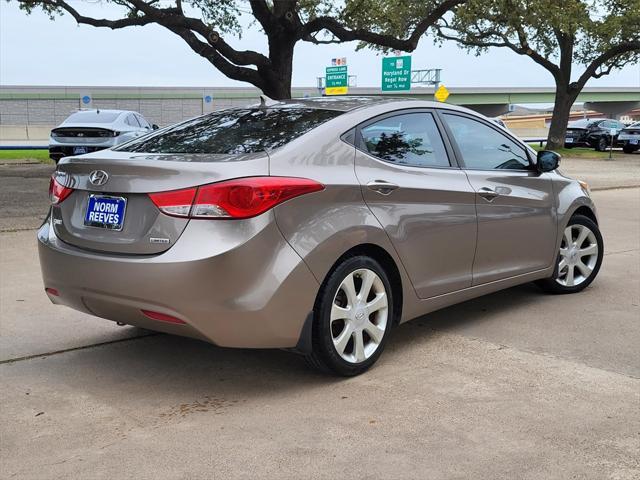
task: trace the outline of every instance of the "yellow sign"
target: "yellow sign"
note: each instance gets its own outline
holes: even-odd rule
[[[338,87],[326,87],[325,90],[325,95],[346,95],[348,92],[348,87],[346,86],[342,86]]]
[[[445,102],[449,96],[450,94],[449,92],[444,85],[441,84],[439,88],[437,90],[434,95],[436,99],[440,102]]]

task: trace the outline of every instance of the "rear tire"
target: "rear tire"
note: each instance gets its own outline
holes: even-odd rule
[[[344,376],[354,376],[363,373],[375,363],[382,353],[388,337],[394,317],[393,304],[393,295],[387,274],[378,262],[372,258],[362,255],[347,258],[330,273],[319,291],[315,306],[312,333],[312,352],[306,356],[307,362],[313,367],[324,372]]]
[[[573,215],[565,229],[556,262],[556,267],[551,277],[537,282],[540,287],[547,292],[557,294],[577,293],[589,286],[598,274],[602,262],[604,251],[603,240],[597,224],[589,218],[581,215]]]
[[[598,142],[595,148],[597,151],[604,152],[607,150],[608,144],[607,139],[604,137],[600,137],[598,140]]]
[[[624,146],[623,148],[623,152],[627,154],[631,154],[637,149],[628,146]]]

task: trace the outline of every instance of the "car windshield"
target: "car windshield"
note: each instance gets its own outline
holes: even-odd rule
[[[119,112],[88,111],[80,111],[82,112],[77,112],[68,117],[65,123],[112,123],[118,118],[121,113]]]
[[[236,154],[260,152],[280,147],[321,124],[340,115],[340,111],[297,107],[295,108],[275,108],[271,109],[259,108],[232,109],[216,112],[169,127],[128,143],[117,149],[121,151],[152,153],[183,153]]]

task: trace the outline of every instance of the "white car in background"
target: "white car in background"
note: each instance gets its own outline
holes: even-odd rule
[[[91,109],[93,110],[81,110],[72,114],[61,124],[51,131],[49,145],[49,156],[57,163],[62,157],[79,155],[113,147],[150,132],[159,126],[150,124],[141,114],[134,111]]]

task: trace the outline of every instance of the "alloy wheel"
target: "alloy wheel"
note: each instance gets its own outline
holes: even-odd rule
[[[595,235],[588,227],[579,224],[575,224],[567,227],[564,232],[560,250],[560,257],[556,282],[563,286],[573,287],[581,284],[591,276],[598,261],[599,248]]]
[[[360,363],[371,357],[379,347],[385,334],[388,320],[388,297],[383,281],[374,271],[367,269],[358,269],[348,274],[341,283],[334,297],[331,308],[330,323],[331,335],[335,349],[342,359],[350,363]]]

